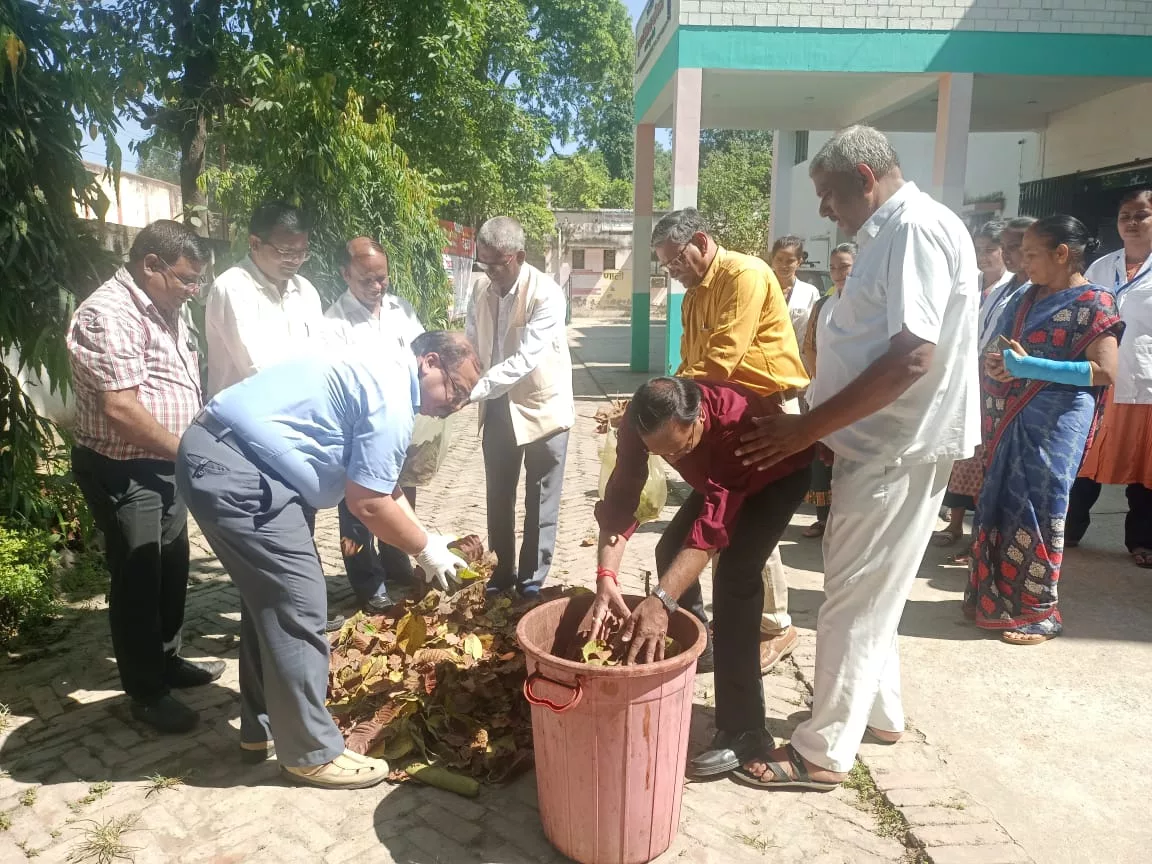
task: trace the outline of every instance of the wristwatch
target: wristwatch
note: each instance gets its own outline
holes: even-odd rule
[[[658,584],[651,592],[650,596],[654,597],[662,603],[669,615],[675,613],[679,608],[677,601],[672,598]]]

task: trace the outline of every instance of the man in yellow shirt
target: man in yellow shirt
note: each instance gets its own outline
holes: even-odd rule
[[[676,375],[740,384],[759,394],[776,398],[786,413],[799,413],[798,395],[809,384],[781,287],[769,266],[759,258],[722,249],[710,235],[708,227],[696,209],[686,208],[663,217],[653,231],[652,246],[663,269],[686,288],[682,309],[681,363]],[[761,627],[760,662],[764,674],[796,648],[797,636],[788,613],[788,586],[778,548],[773,551],[763,570],[764,600]],[[680,602],[707,624],[699,583]]]

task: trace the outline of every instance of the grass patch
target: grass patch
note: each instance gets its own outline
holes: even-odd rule
[[[11,827],[12,822],[10,812],[6,811],[0,813],[0,831],[8,831]]]
[[[908,851],[903,864],[924,864],[929,860],[909,836],[909,826],[904,816],[879,790],[870,772],[864,764],[857,760],[842,786],[855,791],[857,798],[857,805],[861,810],[871,813],[876,820],[877,826],[876,832],[879,836],[893,838],[903,844]]]
[[[956,798],[952,798],[947,800],[938,800],[930,802],[929,806],[956,810],[961,811],[966,810],[966,804],[963,800]]]
[[[770,843],[766,836],[754,836],[741,833],[736,835],[738,840],[761,853],[767,852],[769,849],[776,848],[776,844]]]
[[[61,567],[58,580],[60,593],[71,603],[90,599],[105,594],[109,586],[110,576],[106,566],[104,554],[93,549],[72,554],[67,566]]]
[[[105,796],[112,788],[112,784],[107,781],[102,781],[89,787],[88,794],[68,805],[70,809],[73,813],[77,813],[84,807],[91,804]]]
[[[32,807],[35,803],[37,799],[37,792],[36,788],[30,788],[21,793],[18,799],[20,804],[26,807]]]
[[[107,819],[101,823],[90,821],[88,826],[81,829],[84,833],[82,843],[68,856],[68,861],[78,864],[82,862],[96,862],[96,864],[111,864],[118,859],[131,861],[137,847],[131,847],[124,842],[124,835],[133,829],[138,816],[133,814],[125,817]]]
[[[2,733],[8,729],[11,723],[11,712],[9,706],[3,703],[0,703],[0,733]]]
[[[169,777],[157,773],[145,778],[147,782],[147,787],[146,798],[163,791],[181,786],[185,783],[183,776],[177,776]]]
[[[17,845],[25,855],[26,858],[31,859],[36,857],[40,854],[41,850],[35,848],[29,845],[26,840],[17,844]]]

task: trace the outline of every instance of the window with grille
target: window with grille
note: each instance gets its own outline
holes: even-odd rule
[[[572,258],[572,270],[581,270],[585,269],[585,249],[573,249],[571,254]]]
[[[808,160],[809,146],[809,132],[806,130],[795,132],[795,153],[794,164],[798,165]]]

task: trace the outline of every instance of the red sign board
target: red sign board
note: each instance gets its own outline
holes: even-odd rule
[[[445,255],[451,255],[471,258],[474,257],[474,231],[471,227],[448,221],[441,220],[439,224],[448,236],[448,242],[443,251]]]

